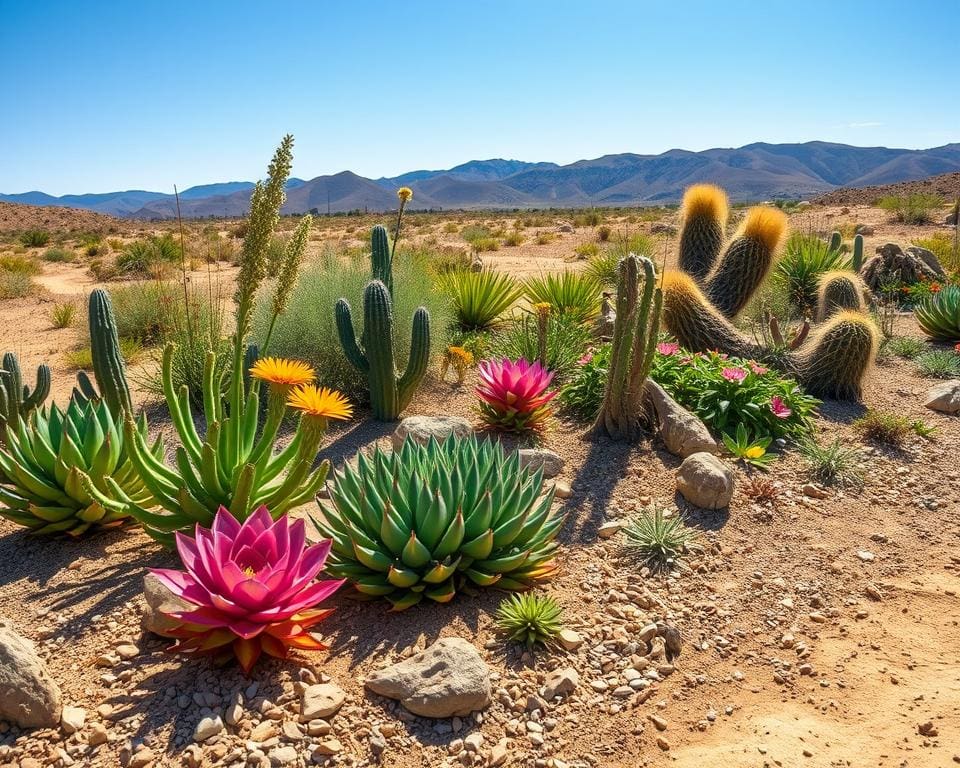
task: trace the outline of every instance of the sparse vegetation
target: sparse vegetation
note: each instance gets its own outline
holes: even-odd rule
[[[53,263],[70,263],[76,261],[77,255],[73,250],[61,247],[55,247],[47,249],[43,254],[41,258],[45,261]]]
[[[869,409],[864,415],[853,422],[853,428],[864,439],[870,442],[900,447],[905,437],[912,431],[912,424],[909,420],[902,416],[888,412]]]
[[[922,376],[930,378],[938,378],[947,379],[960,378],[960,354],[951,350],[931,350],[918,355],[914,360],[918,373]]]
[[[910,193],[912,194],[883,197],[876,202],[879,207],[892,213],[896,221],[913,225],[919,225],[931,222],[936,210],[943,205],[943,201],[936,195],[924,193]]]
[[[630,519],[623,529],[628,551],[637,555],[653,570],[665,570],[671,568],[675,561],[686,551],[696,538],[696,532],[686,525],[678,515],[667,516],[664,509],[658,505],[653,507]]]
[[[864,486],[864,461],[862,452],[858,448],[846,446],[839,436],[826,445],[820,444],[814,437],[808,436],[797,441],[797,449],[807,464],[810,479],[820,484],[858,489]]]
[[[524,644],[530,650],[538,644],[546,645],[554,641],[562,628],[562,610],[555,600],[548,596],[529,592],[518,594],[513,594],[503,600],[498,608],[495,623],[499,631],[505,634],[510,641]]]
[[[55,303],[51,310],[50,316],[53,326],[58,329],[66,328],[72,326],[76,310],[76,304],[71,301],[60,303]]]
[[[32,248],[38,248],[46,246],[50,240],[50,233],[42,230],[29,230],[21,233],[19,240],[24,246]]]

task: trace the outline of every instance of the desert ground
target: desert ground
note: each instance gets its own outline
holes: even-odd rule
[[[332,599],[337,612],[319,628],[331,650],[258,665],[251,674],[168,655],[168,641],[141,631],[142,577],[150,567],[173,567],[177,559],[137,529],[108,532],[56,545],[0,521],[0,613],[36,644],[69,705],[86,710],[81,728],[22,731],[0,723],[0,766],[167,766],[274,765],[293,764],[417,766],[533,766],[537,768],[657,766],[768,766],[942,768],[960,761],[960,419],[923,408],[923,395],[931,385],[907,360],[889,356],[870,372],[862,405],[826,402],[815,419],[818,439],[862,443],[850,422],[867,408],[894,412],[937,428],[931,440],[912,435],[899,449],[867,444],[867,481],[863,491],[811,488],[803,461],[790,450],[769,471],[773,499],[753,499],[748,470],[736,465],[737,493],[726,511],[697,510],[674,491],[678,460],[655,437],[633,445],[586,439],[584,425],[560,415],[545,441],[565,462],[556,482],[564,492],[559,574],[548,586],[582,645],[529,652],[502,643],[491,620],[502,595],[490,592],[389,615],[383,602],[356,602],[344,590]],[[66,354],[85,345],[82,305],[88,291],[125,282],[95,278],[78,234],[99,227],[114,252],[139,236],[178,231],[175,224],[61,219],[56,211],[41,222],[5,214],[1,253],[36,258],[40,267],[30,295],[0,300],[0,349],[18,353],[28,380],[41,361],[52,369],[52,399],[63,404],[72,390],[76,369]],[[598,229],[651,236],[657,263],[673,264],[678,211],[637,209],[605,213],[600,224],[580,224],[573,212],[417,214],[405,220],[405,243],[469,259],[461,231],[469,225],[522,233],[523,243],[480,253],[484,265],[521,277],[584,267],[576,249],[598,242]],[[436,721],[409,715],[396,703],[364,691],[364,676],[445,636],[469,637],[495,672],[493,704],[480,714]],[[668,574],[653,573],[625,555],[619,539],[600,537],[600,526],[642,510],[653,500],[675,510],[699,532],[694,546]],[[865,252],[952,228],[893,223],[888,212],[867,204],[815,204],[789,213],[793,230],[823,233],[868,224]],[[656,620],[678,628],[683,639],[680,656],[655,663],[646,688],[629,688],[633,639]],[[434,367],[405,415],[451,414],[475,419],[472,372],[463,387],[439,380]],[[338,465],[377,441],[386,446],[393,428],[360,415],[329,433],[320,455]],[[364,248],[371,224],[387,217],[319,217],[311,233],[307,262],[330,248]],[[301,686],[332,679],[347,692],[344,708],[309,733],[299,724]],[[43,226],[77,256],[73,262],[45,262],[16,242],[14,231]],[[134,401],[147,403],[153,428],[171,432],[163,408],[141,384],[157,361],[149,348],[130,361]],[[187,266],[192,282],[217,281],[228,296],[238,269],[228,261],[207,264],[199,246]],[[543,701],[542,687],[550,672],[570,667],[579,674],[577,690],[560,701]],[[212,232],[235,249],[237,221],[187,222],[188,240]],[[79,319],[64,329],[51,326],[51,308],[76,301]],[[925,338],[911,315],[896,318],[897,335]],[[220,727],[210,738],[196,739],[198,723],[219,716]]]

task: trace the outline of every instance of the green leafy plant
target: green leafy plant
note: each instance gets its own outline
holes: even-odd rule
[[[569,315],[558,315],[551,312],[546,319],[545,358],[543,362],[546,368],[555,374],[556,379],[563,380],[573,373],[591,338],[590,329]],[[529,312],[523,312],[513,318],[491,337],[489,344],[479,357],[491,357],[534,360],[538,358],[538,318]]]
[[[914,361],[919,374],[923,377],[949,379],[960,378],[960,353],[953,350],[931,350],[917,356]]]
[[[552,597],[531,593],[513,594],[504,599],[498,608],[495,621],[496,628],[506,635],[510,641],[524,644],[528,649],[532,649],[538,644],[546,645],[553,642],[562,628],[562,609]]]
[[[559,274],[548,274],[531,278],[525,284],[525,295],[531,303],[542,303],[550,305],[551,314],[567,315],[579,322],[587,322],[599,315],[601,287],[594,277],[575,272],[565,271]]]
[[[960,341],[960,286],[950,285],[944,287],[937,293],[923,300],[915,307],[914,316],[923,331],[933,339],[952,342]]]
[[[822,445],[814,438],[808,435],[799,439],[795,445],[807,465],[810,479],[823,485],[834,485],[839,487],[862,488],[864,484],[864,457],[859,448],[848,446],[838,437],[826,445]]]
[[[313,521],[320,533],[333,541],[327,573],[349,579],[362,594],[385,597],[399,611],[425,600],[448,603],[458,591],[472,586],[522,590],[553,573],[557,534],[564,519],[552,510],[553,490],[542,496],[543,474],[520,468],[518,452],[506,455],[498,443],[451,437],[441,444],[433,440],[424,446],[408,438],[400,449],[387,453],[376,447],[370,456],[362,453],[335,473],[328,501],[319,501],[323,515]]]
[[[661,506],[653,506],[630,519],[623,529],[627,549],[641,558],[650,567],[655,570],[662,570],[670,568],[696,539],[696,532],[685,524],[679,516],[667,516]]]
[[[71,301],[54,303],[50,313],[50,318],[54,328],[61,329],[72,326],[76,310],[76,304]]]
[[[582,421],[591,421],[595,419],[602,403],[608,374],[611,347],[608,342],[589,349],[576,362],[576,366],[560,392],[559,399],[562,405]]]
[[[923,340],[912,337],[898,336],[886,340],[883,345],[883,349],[890,354],[903,358],[911,360],[915,359],[922,354],[928,349],[927,345]]]
[[[894,214],[895,221],[917,225],[932,222],[934,212],[944,203],[939,196],[927,193],[913,193],[903,195],[887,196],[877,201],[877,206]]]
[[[441,289],[451,297],[454,312],[457,324],[462,330],[484,330],[494,328],[503,316],[523,295],[524,289],[514,278],[507,274],[488,269],[477,271],[458,271],[449,273],[441,278],[440,283]]]
[[[40,257],[45,261],[53,263],[68,263],[76,261],[76,253],[72,250],[60,247],[48,248]]]
[[[821,275],[827,272],[850,269],[850,258],[839,249],[813,235],[795,233],[787,239],[784,251],[775,268],[774,279],[782,285],[794,307],[807,314],[811,313],[816,306],[818,285]]]
[[[600,249],[597,243],[593,242],[586,242],[578,245],[574,248],[575,255],[580,259],[588,259],[599,254]]]
[[[116,258],[116,266],[119,272],[126,275],[141,276],[156,276],[161,275],[180,259],[180,245],[169,232],[164,234],[133,241],[127,244],[124,249]]]
[[[50,237],[49,232],[38,230],[27,230],[20,234],[19,240],[25,247],[44,247],[49,243]]]
[[[765,471],[776,458],[774,454],[770,454],[767,450],[773,439],[769,436],[753,439],[748,433],[742,422],[736,426],[735,436],[731,437],[726,431],[722,435],[722,442],[729,452],[740,460],[749,465]]]

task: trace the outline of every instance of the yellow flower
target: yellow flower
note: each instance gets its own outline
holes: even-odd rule
[[[756,445],[748,448],[745,453],[745,458],[756,459],[760,458],[764,456],[766,452],[764,448],[760,446]]]
[[[464,348],[459,346],[449,346],[447,351],[449,356],[454,359],[465,365],[471,365],[474,360],[473,354]]]
[[[273,384],[287,386],[295,386],[310,383],[315,377],[315,370],[305,362],[280,358],[266,357],[258,360],[250,369],[250,374],[255,378]]]
[[[413,191],[408,187],[402,187],[397,190],[397,195],[401,202],[401,203],[405,203],[412,199],[413,195]]]
[[[325,387],[318,387],[312,384],[299,386],[290,392],[287,402],[288,406],[310,416],[321,418],[328,418],[346,420],[352,415],[352,406],[343,394]]]

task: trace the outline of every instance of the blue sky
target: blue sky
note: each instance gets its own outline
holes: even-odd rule
[[[955,93],[960,4],[956,0],[751,2],[538,1],[259,2],[207,0],[146,2],[0,0],[0,193],[40,189],[55,194],[141,188],[164,191],[217,181],[257,178],[284,132],[296,135],[294,174],[306,178],[347,169],[372,177],[421,168],[445,168],[470,159],[497,157],[564,162],[618,152],[656,153],[675,147],[695,150],[761,141],[784,142],[815,140],[919,148],[960,141],[960,102]]]

